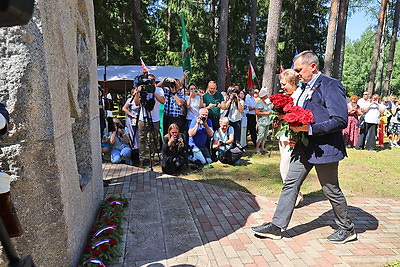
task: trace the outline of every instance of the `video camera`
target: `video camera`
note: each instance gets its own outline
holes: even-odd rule
[[[0,27],[7,27],[27,24],[31,18],[33,13],[34,4],[34,0],[0,0]]]
[[[141,98],[145,98],[147,95],[147,93],[154,93],[155,91],[155,87],[154,85],[155,79],[150,79],[148,73],[143,73],[143,74],[136,76],[135,79],[136,86],[142,86],[142,89],[140,93]]]

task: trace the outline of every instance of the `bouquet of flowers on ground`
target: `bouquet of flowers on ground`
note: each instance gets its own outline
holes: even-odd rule
[[[281,136],[286,136],[295,141],[296,142],[302,141],[304,145],[308,145],[308,140],[305,136],[303,132],[294,131],[289,127],[296,127],[304,125],[310,125],[313,121],[313,116],[312,111],[306,110],[299,106],[294,106],[293,100],[290,96],[281,94],[271,95],[270,99],[273,105],[273,110],[275,114],[275,117],[279,118],[281,125],[280,130],[276,133],[275,137],[278,138]]]

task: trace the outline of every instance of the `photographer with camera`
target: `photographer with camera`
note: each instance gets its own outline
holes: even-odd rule
[[[137,77],[137,86],[138,84],[137,92],[134,98],[135,105],[140,105],[138,126],[139,136],[139,163],[138,167],[142,168],[144,164],[144,160],[146,159],[146,146],[149,146],[149,158],[151,159],[157,151],[157,147],[156,146],[159,141],[160,117],[160,104],[164,104],[165,102],[164,92],[162,88],[156,86],[155,75],[145,73]]]
[[[108,141],[110,145],[111,151],[111,162],[116,164],[121,162],[124,158],[126,165],[132,165],[132,161],[131,156],[132,150],[129,144],[130,140],[128,131],[122,124],[118,119],[114,118],[110,124],[109,125],[109,130],[110,132]]]
[[[186,164],[187,157],[185,151],[186,151],[185,144],[183,136],[180,132],[179,126],[173,122],[168,128],[168,133],[164,136],[162,148],[161,153],[162,158],[161,163],[162,171],[167,174],[174,175]]]
[[[205,164],[211,164],[211,163],[212,161],[209,151],[206,145],[208,137],[212,137],[214,133],[212,126],[212,121],[208,117],[208,111],[205,107],[199,110],[199,116],[195,119],[192,120],[189,131],[189,147],[191,148],[193,155],[189,156],[189,160],[197,165],[198,168],[202,168]],[[206,168],[214,168],[210,165]]]
[[[234,131],[233,127],[229,125],[229,121],[227,117],[221,117],[219,121],[220,128],[216,131],[214,132],[212,149],[216,150],[216,155],[219,161],[224,162],[224,157],[226,152],[231,148],[233,143],[234,143]]]
[[[227,117],[229,121],[229,125],[233,127],[234,130],[235,140],[236,143],[240,143],[241,131],[241,124],[242,114],[244,111],[244,100],[243,100],[238,97],[240,93],[240,89],[232,89],[229,93],[228,99],[226,103],[227,108],[227,112],[225,116]]]
[[[183,112],[182,106],[185,105],[185,96],[179,91],[182,87],[181,83],[179,80],[171,78],[167,78],[163,81],[162,85],[164,89],[165,95],[164,115],[163,120],[163,128],[165,132],[171,124],[174,123],[178,125],[180,129],[184,128],[186,118]]]

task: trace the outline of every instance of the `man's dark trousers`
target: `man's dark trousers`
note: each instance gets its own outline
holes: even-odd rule
[[[312,164],[308,162],[303,152],[296,147],[292,154],[290,166],[275,213],[271,222],[282,229],[286,229],[289,224],[295,205],[296,199],[301,186],[311,169],[315,167],[317,175],[325,195],[331,203],[335,217],[335,221],[340,229],[349,230],[353,229],[354,225],[351,221],[348,215],[347,204],[346,200],[339,186],[338,179],[338,162],[335,162],[323,164]]]

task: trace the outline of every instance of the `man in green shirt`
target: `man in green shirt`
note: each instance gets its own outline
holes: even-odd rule
[[[208,84],[207,88],[207,92],[203,97],[203,101],[205,105],[205,107],[208,111],[208,118],[212,120],[213,130],[218,130],[219,126],[220,110],[222,109],[226,109],[226,102],[223,96],[220,92],[217,91],[217,85],[215,81],[210,81]]]

